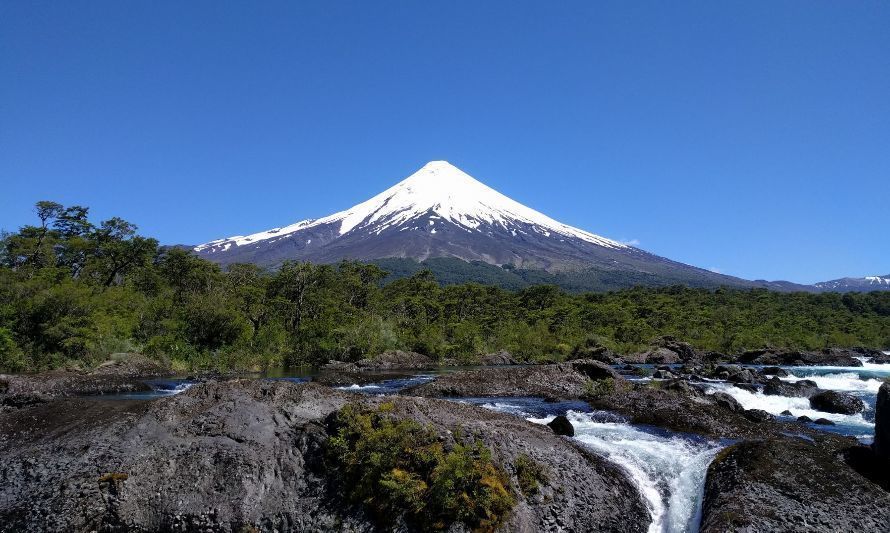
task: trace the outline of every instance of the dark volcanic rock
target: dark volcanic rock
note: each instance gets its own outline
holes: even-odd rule
[[[848,467],[835,454],[827,452],[817,445],[798,439],[785,438],[760,441],[746,441],[730,447],[718,454],[710,466],[706,481],[701,533],[722,533],[730,531],[770,532],[775,531],[886,531],[890,518],[890,495]]]
[[[743,411],[745,418],[754,422],[762,422],[767,421],[774,420],[775,417],[771,414],[763,410],[757,409],[751,409]]]
[[[763,393],[766,395],[773,395],[793,397],[809,398],[820,391],[816,383],[810,380],[801,380],[794,382],[781,381],[778,377],[773,377],[768,380],[764,386]]]
[[[805,415],[804,415],[797,417],[797,421],[804,423],[808,423],[812,422],[812,419],[809,417]]]
[[[785,370],[779,367],[773,366],[769,366],[761,369],[760,372],[763,375],[767,376],[788,377],[789,373]]]
[[[389,370],[428,370],[438,367],[437,361],[427,356],[414,352],[409,352],[398,350],[384,352],[373,358],[359,360],[354,364],[361,370],[370,370],[374,371]]]
[[[585,346],[576,348],[572,354],[572,359],[587,359],[599,361],[609,365],[616,364],[621,360],[616,354],[607,348],[601,345],[595,345],[593,346]]]
[[[546,424],[558,435],[573,437],[575,433],[574,427],[565,415],[558,415],[550,423]]]
[[[487,366],[510,365],[515,365],[519,363],[513,358],[511,353],[505,350],[499,352],[482,355],[480,358],[480,364]]]
[[[140,379],[171,376],[171,369],[167,366],[145,356],[137,353],[117,353],[110,356],[109,360],[99,365],[90,375],[100,376],[110,375]]]
[[[813,423],[817,425],[822,425],[831,426],[836,425],[835,422],[825,418],[817,418]]]
[[[744,407],[732,396],[723,392],[717,392],[710,396],[718,406],[732,412],[740,413],[745,411]]]
[[[617,383],[624,383],[624,379],[612,368],[598,361],[578,360],[564,363],[545,365],[505,367],[495,367],[449,373],[442,376],[432,382],[405,389],[404,394],[433,397],[479,397],[490,396],[511,397],[532,396],[556,399],[569,399],[582,397],[588,389],[589,381],[611,378]]]
[[[873,448],[876,456],[881,460],[890,462],[890,382],[886,381],[881,386],[878,393],[875,411],[875,432]]]
[[[6,382],[6,394],[17,395],[60,397],[109,394],[132,392],[144,392],[152,390],[150,386],[137,378],[126,376],[121,376],[110,373],[90,374],[67,371],[53,371],[39,374],[0,375],[0,381]]]
[[[447,447],[458,432],[479,439],[492,450],[492,460],[512,476],[515,460],[526,454],[549,474],[538,499],[521,498],[501,531],[646,531],[649,520],[643,501],[623,471],[545,428],[514,417],[467,405],[421,398],[374,398],[351,395],[311,384],[242,380],[200,384],[175,397],[149,401],[114,401],[75,399],[55,401],[23,410],[0,413],[0,531],[379,531],[361,508],[341,502],[324,462],[324,445],[328,437],[325,418],[351,400],[370,406],[390,401],[392,415],[413,419],[437,432]],[[457,525],[448,531],[466,531]]]
[[[814,409],[831,413],[848,414],[846,415],[855,414],[861,412],[865,409],[865,404],[858,398],[851,394],[828,390],[818,393],[810,398],[810,404]]]

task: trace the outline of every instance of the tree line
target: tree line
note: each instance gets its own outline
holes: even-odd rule
[[[15,371],[94,365],[113,353],[135,351],[170,361],[176,369],[214,368],[255,369],[321,364],[329,360],[354,360],[397,348],[470,363],[480,354],[504,349],[528,361],[560,360],[587,346],[601,344],[620,353],[638,352],[659,336],[670,335],[700,348],[731,353],[754,348],[890,347],[890,292],[837,294],[779,293],[765,290],[697,289],[683,287],[637,288],[601,293],[569,294],[552,285],[540,285],[514,290],[472,283],[442,286],[428,269],[385,283],[388,274],[380,266],[349,261],[331,265],[289,262],[270,272],[251,264],[236,264],[224,269],[181,248],[161,247],[157,240],[139,235],[135,225],[119,218],[92,223],[87,207],[38,202],[35,223],[0,236],[0,369]]]

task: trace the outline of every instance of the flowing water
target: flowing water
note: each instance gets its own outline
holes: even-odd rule
[[[546,424],[559,414],[565,414],[575,427],[575,440],[624,469],[641,494],[651,516],[650,533],[677,533],[697,531],[700,521],[704,482],[709,464],[722,445],[699,437],[673,433],[649,427],[632,425],[612,413],[591,410],[582,402],[567,402],[547,403],[535,398],[474,398],[461,400],[495,410],[523,417],[535,423]]]
[[[864,443],[870,443],[873,438],[876,394],[884,379],[890,378],[890,364],[878,364],[869,362],[862,357],[863,367],[816,366],[802,367],[783,367],[790,374],[783,381],[794,382],[806,379],[815,382],[820,389],[849,393],[861,399],[865,405],[865,410],[861,413],[850,415],[829,413],[812,409],[808,398],[766,395],[761,392],[750,392],[726,383],[707,383],[708,393],[720,391],[730,394],[746,409],[761,409],[774,415],[788,419],[795,419],[800,416],[806,416],[813,420],[822,418],[835,422],[833,426],[809,424],[813,428],[855,437]],[[780,414],[786,411],[792,412],[790,416]]]

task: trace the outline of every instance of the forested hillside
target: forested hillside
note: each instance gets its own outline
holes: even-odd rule
[[[235,264],[225,270],[182,249],[159,247],[157,240],[137,235],[137,227],[119,218],[93,223],[86,208],[42,202],[37,205],[37,222],[0,238],[0,368],[16,371],[95,364],[114,352],[137,351],[172,361],[176,368],[263,368],[356,359],[391,349],[408,349],[439,357],[470,358],[476,354],[505,349],[528,361],[568,357],[577,347],[599,343],[623,353],[640,350],[656,337],[670,334],[699,348],[731,352],[767,346],[806,348],[863,346],[890,347],[890,292],[836,294],[778,293],[765,290],[694,289],[681,287],[639,288],[606,293],[569,294],[552,285],[536,285],[514,290],[475,283],[443,285],[425,268],[385,284],[387,272],[378,265],[346,262],[335,265],[288,263],[271,273],[249,264]]]

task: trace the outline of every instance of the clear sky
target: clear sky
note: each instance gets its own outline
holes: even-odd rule
[[[41,199],[91,206],[95,217],[122,216],[165,243],[192,243],[252,232],[342,210],[390,186],[430,160],[445,159],[507,195],[564,222],[681,261],[744,277],[812,282],[839,277],[890,273],[890,1],[745,1],[731,2],[333,1],[303,2],[6,0],[0,6],[0,228],[12,229],[34,220],[32,204]]]

